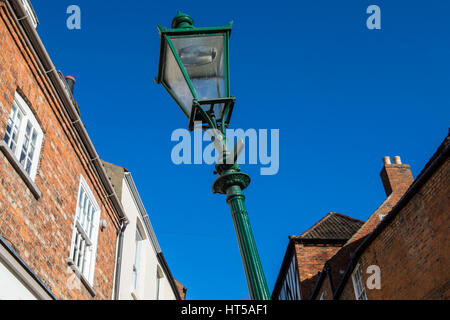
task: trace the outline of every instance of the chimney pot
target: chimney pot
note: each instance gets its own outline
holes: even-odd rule
[[[74,90],[74,86],[76,82],[75,78],[71,76],[65,76],[65,79],[71,93],[73,96]]]
[[[391,164],[391,160],[390,157],[386,156],[388,157],[384,157],[383,159],[383,163],[386,165],[390,165]]]
[[[400,156],[395,156],[394,159],[394,164],[402,164],[402,162]]]

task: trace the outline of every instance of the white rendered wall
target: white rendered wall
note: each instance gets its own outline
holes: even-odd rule
[[[157,288],[157,270],[158,266],[157,253],[152,243],[145,227],[140,213],[127,182],[124,177],[122,192],[122,205],[129,220],[129,224],[126,229],[124,235],[120,285],[119,290],[119,300],[126,300],[135,299],[144,300],[156,300]],[[140,266],[140,271],[137,290],[134,289],[133,280],[133,266],[135,259],[136,245],[135,247],[136,229],[139,226],[143,239],[142,244]],[[175,300],[176,297],[165,274],[161,282],[160,291],[160,300]]]

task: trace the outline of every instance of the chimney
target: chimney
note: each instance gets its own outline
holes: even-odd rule
[[[74,86],[76,81],[74,77],[70,76],[65,76],[65,79],[71,93],[73,96],[74,90]]]
[[[384,157],[383,160],[384,166],[380,174],[387,196],[392,195],[390,194],[395,193],[400,196],[404,194],[407,190],[414,180],[411,171],[410,166],[402,163],[400,156],[395,156],[392,165],[390,157]]]

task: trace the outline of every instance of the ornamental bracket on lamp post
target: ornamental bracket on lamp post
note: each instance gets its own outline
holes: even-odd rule
[[[232,22],[225,27],[205,28],[196,28],[192,18],[184,13],[178,12],[172,23],[172,30],[158,25],[161,38],[160,60],[158,76],[156,82],[163,85],[168,92],[189,119],[189,130],[199,129],[213,131],[212,138],[220,159],[215,167],[215,171],[219,176],[213,185],[213,192],[217,194],[224,194],[231,210],[251,299],[256,300],[270,300],[270,295],[245,206],[245,197],[242,192],[250,183],[250,177],[241,171],[235,155],[231,160],[231,154],[227,151],[225,133],[230,121],[236,99],[230,95],[229,60],[229,40],[231,33]]]

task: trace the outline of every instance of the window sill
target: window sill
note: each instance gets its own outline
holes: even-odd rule
[[[27,173],[22,167],[16,157],[12,152],[4,140],[0,141],[0,150],[5,156],[16,171],[19,175],[25,184],[29,189],[37,201],[43,195],[36,185],[31,179]]]
[[[96,295],[96,293],[94,289],[87,279],[85,277],[80,271],[71,258],[67,258],[67,260],[66,260],[68,264],[74,272],[78,278],[79,278],[91,295],[93,297],[97,296]]]

